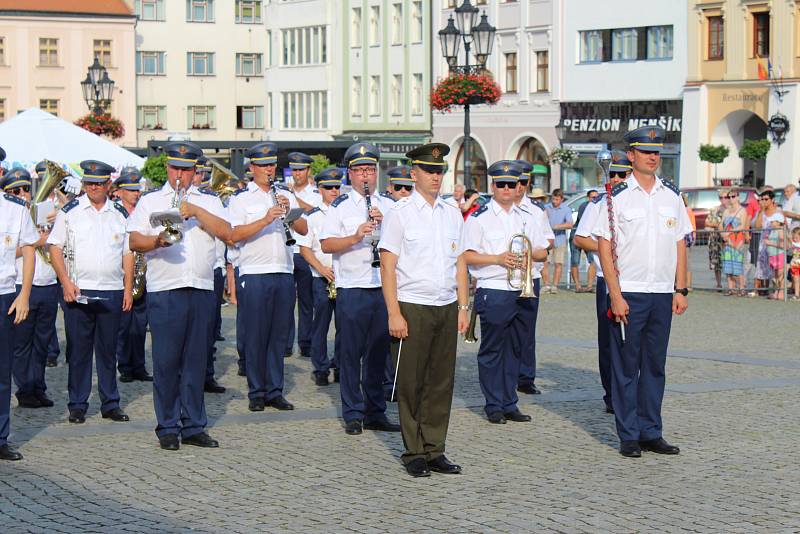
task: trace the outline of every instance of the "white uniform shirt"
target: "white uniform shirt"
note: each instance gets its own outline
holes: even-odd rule
[[[481,254],[497,255],[507,252],[511,236],[524,231],[529,238],[534,249],[545,249],[550,245],[542,226],[530,212],[515,204],[506,212],[496,201],[491,200],[488,204],[470,215],[465,222],[462,234],[463,251],[472,250]],[[471,265],[468,270],[477,280],[477,288],[516,291],[508,285],[506,267],[498,265]],[[532,278],[540,278],[539,269],[533,269]]]
[[[333,266],[337,288],[377,288],[381,286],[380,269],[371,267],[372,257],[372,247],[368,237],[353,246],[341,252],[333,254]],[[338,197],[332,204],[327,214],[320,240],[335,237],[347,237],[355,234],[358,226],[367,221],[367,211],[365,199],[362,194],[353,190],[347,195]],[[394,202],[373,193],[370,197],[372,207],[378,209],[386,217]]]
[[[39,235],[28,210],[22,201],[10,195],[0,195],[0,295],[10,294],[16,291],[15,285],[17,270],[15,259],[16,255],[16,249],[21,246],[31,245],[39,240]]]
[[[544,208],[539,205],[534,203],[529,197],[524,196],[521,200],[520,205],[532,214],[535,220],[542,230],[546,239],[553,241],[555,240],[555,235],[550,225],[548,216]]]
[[[397,255],[397,295],[400,302],[437,306],[450,304],[457,299],[456,262],[462,251],[460,242],[464,222],[459,208],[437,196],[432,207],[421,194],[415,191],[409,196],[392,205],[391,214],[383,225],[379,247]]]
[[[33,279],[33,286],[47,286],[55,284],[57,281],[57,277],[52,266],[45,262],[37,251],[35,257],[35,267]],[[16,285],[21,285],[23,276],[23,262],[21,257],[16,259],[16,269],[17,273],[16,280]]]
[[[306,216],[308,227],[308,231],[305,236],[297,235],[297,245],[310,248],[314,255],[321,264],[327,267],[331,267],[333,263],[332,254],[323,253],[321,249],[320,238],[324,225],[326,217],[330,207],[322,202],[313,210],[309,212]],[[313,277],[317,278],[321,277],[318,271],[312,267],[310,269]]]
[[[596,241],[598,240],[592,233],[600,213],[601,204],[606,202],[605,192],[602,192],[595,200],[588,203],[584,211],[575,233],[576,236],[585,237],[589,237]],[[593,252],[593,261],[596,268],[597,276],[603,277],[602,268],[598,252]]]
[[[239,275],[252,274],[285,273],[292,273],[294,268],[292,247],[287,247],[283,223],[280,219],[276,219],[270,224],[246,240],[239,242]],[[273,196],[269,191],[264,191],[256,185],[256,187],[242,191],[231,198],[228,209],[232,226],[240,226],[252,223],[264,217],[269,209],[274,206]],[[283,195],[289,199],[290,209],[297,208],[298,204],[293,194],[288,190],[278,187],[278,195]]]
[[[312,184],[308,183],[302,190],[295,190],[294,193],[295,197],[312,206],[313,207],[317,207],[323,204],[322,198],[317,189]],[[299,244],[302,236],[298,233],[292,231],[293,236],[298,243],[293,248],[294,253],[300,253]]]
[[[205,290],[213,290],[214,284],[213,268],[216,260],[216,246],[214,236],[202,229],[195,217],[182,222],[181,227],[184,238],[170,247],[159,248],[144,254],[147,262],[146,283],[148,293],[183,288],[193,288]],[[128,233],[135,231],[147,236],[157,236],[164,228],[160,226],[153,228],[149,222],[150,214],[171,209],[174,192],[168,181],[161,189],[147,194],[141,197],[133,214],[128,221]],[[212,194],[204,193],[193,186],[187,192],[185,200],[202,208],[220,218],[227,220],[227,214],[219,198]]]
[[[71,278],[77,281],[78,288],[86,290],[122,290],[124,276],[122,262],[123,255],[130,253],[126,229],[127,219],[120,210],[125,210],[108,199],[98,211],[93,207],[87,195],[76,198],[78,205],[67,204],[58,214],[47,242],[64,249],[67,243],[67,225],[73,238],[74,250],[74,273],[70,273]]]
[[[658,178],[650,194],[643,190],[633,174],[628,179],[615,187],[619,191],[613,196],[619,277],[622,292],[653,293],[673,293],[674,289],[677,261],[677,243],[693,230],[686,209],[680,196]],[[592,233],[596,236],[611,240],[606,202],[600,202],[599,214]]]

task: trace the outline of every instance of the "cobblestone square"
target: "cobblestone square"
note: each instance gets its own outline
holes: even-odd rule
[[[248,413],[246,379],[236,376],[234,307],[224,308],[224,342],[219,342],[218,377],[229,390],[223,395],[206,395],[212,436],[220,440],[219,450],[184,447],[176,453],[158,449],[150,383],[120,384],[123,406],[133,419],[126,425],[101,420],[96,393],[84,426],[66,423],[66,366],[48,369],[48,386],[57,406],[45,411],[13,407],[11,440],[25,456],[24,461],[0,463],[0,522],[3,532],[630,532],[797,532],[800,528],[800,474],[796,444],[800,435],[800,353],[797,348],[800,306],[706,294],[692,294],[688,315],[674,319],[664,406],[665,437],[683,449],[677,458],[646,454],[639,461],[619,456],[612,416],[604,414],[596,362],[593,296],[563,292],[542,297],[538,331],[539,386],[544,394],[522,399],[522,410],[533,415],[533,423],[488,424],[483,416],[474,345],[460,345],[448,455],[464,467],[463,475],[412,479],[406,475],[398,459],[403,447],[399,434],[366,433],[347,437],[338,418],[338,384],[321,389],[312,384],[309,361],[296,355],[286,361],[287,398],[297,406],[295,412]]]

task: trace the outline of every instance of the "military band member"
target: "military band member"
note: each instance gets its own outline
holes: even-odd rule
[[[131,309],[122,313],[116,351],[120,382],[128,383],[136,380],[146,382],[152,382],[153,378],[146,369],[145,354],[145,348],[147,329],[147,315],[146,294],[142,294],[138,299],[134,300]],[[125,167],[120,171],[120,175],[114,182],[120,204],[125,208],[129,215],[133,214],[142,193],[142,176],[140,171],[134,167]]]
[[[293,405],[283,396],[284,380],[284,358],[295,299],[295,289],[293,277],[293,249],[286,244],[287,238],[283,219],[289,209],[298,207],[295,197],[284,185],[274,182],[277,160],[277,148],[274,143],[266,142],[251,147],[247,152],[254,175],[253,186],[239,192],[229,200],[229,213],[233,228],[232,241],[239,245],[239,270],[240,286],[245,288],[247,296],[241,304],[244,313],[246,368],[250,411],[263,411],[267,405],[282,410],[293,410]],[[307,224],[304,218],[300,218],[292,226],[300,234],[307,233]]]
[[[624,137],[629,146],[627,154],[633,168],[632,175],[612,189],[613,221],[609,221],[607,204],[602,203],[593,233],[598,239],[600,256],[614,322],[611,329],[612,402],[620,444],[620,453],[627,457],[640,457],[642,450],[665,454],[678,454],[680,449],[663,440],[661,411],[665,382],[665,366],[672,314],[683,314],[688,307],[686,283],[687,258],[684,237],[693,230],[677,186],[656,176],[665,133],[660,127],[645,127],[628,132]],[[612,236],[616,244],[612,250]]]
[[[346,150],[344,158],[352,186],[352,192],[339,197],[331,204],[320,239],[322,252],[332,254],[336,285],[341,345],[339,359],[342,411],[346,434],[359,435],[365,429],[399,432],[400,426],[389,422],[385,414],[386,406],[382,385],[389,348],[388,316],[381,288],[381,281],[379,268],[372,265],[377,252],[377,238],[373,233],[392,203],[375,193],[379,155],[379,148],[367,143],[356,143]],[[366,183],[369,201],[364,195]],[[372,209],[367,208],[368,201]]]
[[[38,252],[35,256],[34,276],[29,299],[29,313],[25,321],[14,327],[14,343],[13,376],[17,389],[16,394],[19,406],[31,408],[52,407],[55,403],[46,395],[45,367],[50,343],[56,330],[56,320],[58,301],[58,289],[55,272]],[[31,195],[31,181],[29,173],[25,169],[17,168],[9,172],[2,180],[2,191],[21,199],[30,207]],[[22,248],[18,246],[16,265],[17,274],[16,281],[17,291],[21,290],[23,279],[23,269]],[[50,231],[39,228],[39,238],[33,248],[44,247]],[[51,221],[55,218],[56,212],[48,214]]]
[[[294,259],[294,269],[293,273],[297,296],[298,308],[298,322],[296,330],[293,309],[287,348],[285,355],[289,357],[292,353],[296,331],[301,357],[311,357],[313,309],[313,297],[312,274],[306,259],[301,255],[299,245],[295,245],[293,249]],[[293,182],[292,189],[299,206],[308,212],[319,205],[322,201],[320,193],[312,184],[310,178],[310,167],[313,160],[306,154],[299,152],[292,152],[288,156]],[[296,233],[294,239],[299,239]]]
[[[601,381],[604,391],[603,399],[606,413],[614,413],[611,397],[611,365],[610,324],[608,316],[608,295],[598,252],[598,243],[592,232],[596,224],[602,205],[607,202],[606,193],[602,191],[591,203],[587,205],[576,231],[574,242],[576,246],[588,252],[594,252],[593,259],[596,269],[596,295],[595,302],[596,306],[598,353],[598,364]],[[632,167],[625,152],[614,150],[612,154],[612,162],[609,168],[609,180],[613,187],[623,181],[631,174]]]
[[[207,424],[203,388],[205,375],[208,332],[212,330],[214,318],[213,267],[216,257],[215,238],[229,242],[231,230],[224,208],[217,197],[199,191],[192,183],[196,162],[203,151],[192,142],[173,142],[164,147],[167,157],[167,181],[162,188],[142,197],[128,224],[131,249],[145,253],[147,264],[147,283],[148,315],[152,339],[154,404],[158,425],[155,431],[164,450],[179,450],[179,433],[184,444],[205,447],[218,447],[218,443],[204,431]],[[164,226],[153,227],[149,221],[151,214],[173,209],[177,205],[183,220],[180,226],[183,238],[171,245],[162,233]]]
[[[12,364],[14,352],[12,328],[24,321],[28,314],[28,305],[34,273],[35,255],[33,244],[39,239],[39,235],[24,201],[12,195],[4,194],[0,198],[0,228],[4,229],[0,237],[0,252],[2,256],[0,263],[0,460],[20,460],[23,456],[8,445],[8,438],[10,430],[10,407]],[[16,270],[15,259],[18,247],[21,247],[23,279],[18,291],[15,286]],[[0,147],[0,163],[5,159],[5,152]]]
[[[315,181],[321,195],[322,202],[306,214],[309,233],[298,238],[301,253],[310,266],[313,279],[313,313],[311,354],[314,381],[317,386],[327,386],[329,382],[329,370],[337,367],[339,351],[340,337],[337,327],[333,359],[328,358],[327,337],[332,316],[335,312],[335,288],[334,298],[330,298],[330,288],[335,286],[335,279],[332,264],[332,255],[322,252],[319,239],[331,203],[339,196],[343,175],[341,170],[333,167],[316,174]]]
[[[63,207],[47,240],[54,269],[61,284],[65,306],[65,328],[70,329],[71,350],[68,379],[69,403],[69,423],[84,423],[92,386],[92,360],[96,360],[98,390],[101,401],[101,417],[120,422],[128,421],[128,417],[121,409],[116,377],[116,345],[122,311],[130,311],[132,304],[133,256],[129,248],[126,227],[128,214],[124,207],[109,200],[110,174],[115,171],[110,165],[94,160],[86,160],[80,164],[85,195],[74,199]]]
[[[440,143],[430,143],[406,153],[412,164],[410,175],[417,186],[414,192],[394,205],[383,226],[380,244],[383,291],[388,311],[389,331],[392,337],[392,352],[398,369],[397,387],[400,422],[405,449],[402,459],[408,473],[413,477],[429,476],[431,471],[447,474],[460,473],[461,467],[450,462],[444,454],[452,400],[458,332],[464,332],[468,324],[468,302],[467,267],[462,255],[461,242],[463,218],[458,207],[443,200],[439,195],[449,147]]]
[[[490,423],[504,424],[509,420],[519,422],[531,421],[530,416],[521,413],[517,406],[518,398],[516,391],[520,368],[522,353],[528,346],[535,317],[535,298],[520,298],[520,291],[511,287],[508,281],[508,269],[528,269],[515,253],[509,251],[509,244],[514,234],[523,233],[530,239],[532,246],[532,259],[537,262],[545,260],[549,243],[541,227],[530,213],[516,204],[517,190],[521,170],[513,161],[500,161],[490,166],[488,173],[492,181],[493,199],[465,220],[462,241],[465,259],[478,283],[474,304],[480,319],[481,338],[478,359],[480,385],[486,401],[484,409]],[[539,280],[535,279],[533,290],[539,296]]]
[[[389,169],[387,173],[389,184],[389,191],[388,195],[395,201],[411,196],[414,189],[415,182],[411,174],[411,167],[405,165],[401,165]],[[386,196],[383,192],[381,196]]]
[[[531,182],[533,165],[524,160],[514,160],[521,172],[516,191],[516,204],[528,211],[533,215],[534,220],[544,234],[549,244],[548,248],[552,247],[555,237],[550,225],[544,206],[541,202],[528,196],[529,187]],[[533,305],[534,309],[533,321],[529,330],[529,339],[526,347],[522,352],[517,391],[526,394],[538,394],[542,392],[535,386],[536,370],[536,323],[538,316],[539,299],[534,299]],[[532,277],[538,281],[541,277],[543,263],[537,263]]]

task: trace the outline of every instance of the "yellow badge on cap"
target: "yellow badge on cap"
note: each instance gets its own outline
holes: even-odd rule
[[[438,147],[434,147],[431,153],[434,158],[439,158],[441,154],[441,152],[439,148]]]
[[[503,166],[503,170],[504,172],[508,172],[509,170],[509,166],[508,164],[504,164]]]
[[[360,146],[359,152],[362,156],[363,155],[366,153],[366,148],[363,144],[362,146]]]
[[[187,147],[185,145],[181,145],[178,150],[179,153],[183,155],[184,154],[188,151]]]
[[[89,169],[93,172],[95,172],[97,169],[97,165],[93,163],[89,165]]]
[[[655,131],[657,130],[651,129],[648,134],[648,136],[651,140],[656,138],[657,136],[657,132]]]

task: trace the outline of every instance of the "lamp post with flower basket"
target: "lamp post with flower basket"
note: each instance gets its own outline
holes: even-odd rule
[[[448,76],[435,85],[431,95],[431,104],[434,109],[447,112],[453,107],[459,105],[463,106],[465,115],[464,124],[464,184],[469,185],[471,181],[471,151],[470,106],[485,103],[494,104],[499,100],[501,92],[499,86],[487,72],[485,67],[492,50],[496,28],[489,24],[485,12],[481,16],[478,24],[479,9],[471,4],[470,0],[463,0],[460,6],[456,7],[454,11],[455,18],[451,15],[445,28],[438,32],[443,55],[448,65]],[[458,65],[460,44],[464,43],[464,65]],[[473,43],[475,47],[474,53],[477,64],[471,66],[470,59]]]

